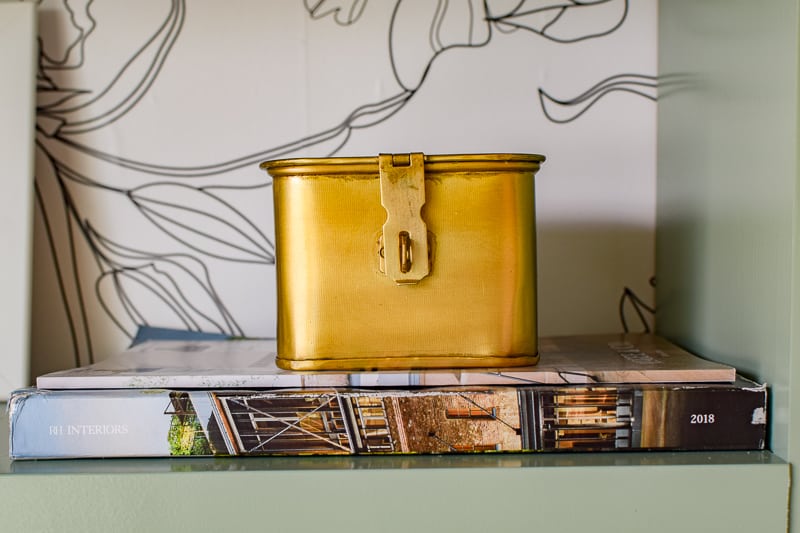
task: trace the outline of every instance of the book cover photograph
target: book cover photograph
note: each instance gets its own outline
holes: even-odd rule
[[[340,371],[304,372],[280,369],[275,365],[276,349],[275,340],[175,340],[165,339],[145,341],[95,364],[46,374],[37,378],[37,387],[45,389],[163,388],[292,388],[315,387],[423,387],[585,383],[708,382],[732,382],[737,372],[733,367],[699,357],[656,335],[627,333],[623,334],[542,337],[539,342],[540,358],[536,366],[506,368],[349,372]]]
[[[11,429],[10,455],[15,459],[73,458],[88,457],[421,454],[437,453],[662,450],[757,450],[765,447],[767,400],[766,387],[740,377],[733,383],[701,384],[675,384],[454,387],[431,389],[370,389],[192,390],[138,389],[69,391],[28,389],[15,392],[8,406]]]

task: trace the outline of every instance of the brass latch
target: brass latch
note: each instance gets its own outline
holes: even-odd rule
[[[387,213],[387,218],[383,228],[383,246],[385,273],[398,284],[415,284],[428,275],[430,270],[429,263],[427,227],[421,216],[421,209],[425,201],[424,156],[421,152],[409,154],[382,154],[378,156],[381,193],[381,203]]]

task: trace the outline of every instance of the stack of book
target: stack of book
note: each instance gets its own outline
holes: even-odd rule
[[[290,372],[275,366],[275,342],[270,340],[148,340],[94,365],[39,376],[36,387],[16,391],[9,400],[10,454],[13,459],[110,457],[292,455],[659,450],[763,450],[767,431],[767,387],[738,376],[735,368],[700,358],[652,334],[620,334],[616,335],[546,337],[540,339],[540,362],[537,366],[499,369],[344,372]]]

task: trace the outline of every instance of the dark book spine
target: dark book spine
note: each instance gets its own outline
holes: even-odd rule
[[[357,455],[362,454],[645,450],[756,450],[765,448],[767,401],[767,388],[738,381],[734,384],[584,385],[385,390],[351,390],[174,391],[158,390],[55,391],[25,390],[13,395],[9,406],[12,458],[102,457],[119,456],[286,455]]]

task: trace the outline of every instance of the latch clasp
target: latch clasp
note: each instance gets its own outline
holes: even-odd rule
[[[387,218],[383,228],[383,246],[386,275],[399,284],[410,284],[417,283],[430,273],[427,227],[421,216],[421,209],[425,202],[424,156],[421,152],[408,154],[380,154],[378,158],[380,178],[381,203],[387,213]]]

